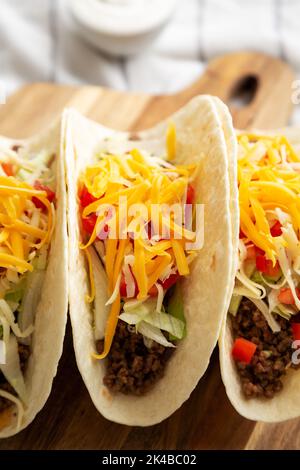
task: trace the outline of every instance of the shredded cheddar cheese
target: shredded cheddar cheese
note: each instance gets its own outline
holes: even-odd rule
[[[160,284],[172,274],[185,275],[189,274],[189,258],[192,254],[186,251],[184,243],[196,241],[196,232],[183,228],[183,219],[179,223],[174,212],[165,213],[165,208],[177,204],[184,211],[188,186],[195,176],[196,164],[177,167],[170,163],[145,154],[137,149],[134,149],[124,155],[101,154],[97,162],[85,170],[80,179],[79,190],[80,199],[83,189],[88,191],[90,197],[82,205],[82,218],[83,228],[92,218],[94,222],[87,237],[81,242],[81,247],[87,254],[91,284],[91,293],[87,300],[92,301],[95,294],[91,261],[88,250],[100,238],[99,235],[106,225],[109,235],[103,242],[105,255],[103,260],[108,280],[108,291],[112,304],[106,327],[103,354],[93,356],[98,359],[105,358],[110,349],[120,312],[121,298],[119,293],[116,297],[116,287],[122,277],[132,284],[127,291],[132,293],[136,292],[135,296],[139,302],[147,299],[152,288],[156,288],[160,293],[160,302],[162,302],[163,294]],[[176,152],[176,137],[174,125],[170,125],[167,135],[167,160],[174,160]],[[153,238],[149,234],[150,228],[161,235]],[[119,228],[127,226],[127,230],[122,235],[118,232]],[[161,233],[166,233],[170,236],[165,240]],[[156,210],[154,218],[152,210],[154,205]],[[117,228],[117,234],[112,235]]]
[[[171,161],[175,159],[176,153],[176,131],[174,123],[170,123],[168,128],[167,130],[166,143],[168,160]]]
[[[24,147],[19,154],[11,149],[0,149],[0,282],[0,337],[4,344],[4,359],[0,368],[5,380],[0,388],[0,397],[10,402],[13,406],[8,421],[4,425],[11,425],[11,418],[17,415],[16,430],[20,430],[23,423],[24,413],[28,402],[27,385],[24,379],[24,371],[20,364],[18,343],[24,343],[32,347],[32,334],[35,330],[35,316],[47,262],[47,257],[50,239],[53,232],[55,216],[55,210],[54,206],[55,194],[50,187],[55,180],[55,175],[47,164],[52,157],[46,152],[41,152],[36,155],[27,155]],[[9,393],[6,389],[6,384],[10,385]]]
[[[293,164],[300,161],[300,157],[294,150],[285,136],[262,136],[251,134],[240,134],[238,138],[239,147],[238,168],[239,199],[240,207],[241,229],[248,239],[265,252],[268,259],[275,265],[277,253],[276,245],[270,231],[270,226],[266,212],[280,208],[291,217],[294,228],[300,233],[299,199],[300,195],[300,173],[294,169]]]
[[[0,267],[12,269],[22,274],[33,269],[30,259],[30,253],[34,248],[38,248],[48,241],[52,230],[52,208],[45,191],[36,190],[29,185],[12,177],[0,176]],[[35,226],[26,221],[28,214],[32,213],[36,208],[31,198],[36,197],[45,207],[48,213],[43,217],[39,217],[40,226]]]

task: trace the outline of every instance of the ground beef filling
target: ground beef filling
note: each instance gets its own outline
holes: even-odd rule
[[[241,378],[242,389],[246,397],[261,397],[272,398],[274,394],[280,391],[283,386],[282,379],[289,367],[296,368],[291,362],[291,357],[294,351],[292,348],[293,336],[290,322],[279,316],[275,317],[281,328],[281,332],[273,333],[263,316],[251,301],[247,299],[243,299],[237,314],[232,320],[232,324],[234,339],[242,337],[258,345],[250,364],[246,364],[238,361],[236,363],[239,374]]]
[[[29,346],[28,346],[20,344],[18,345],[18,349],[20,360],[20,364],[22,372],[24,373],[26,368],[27,362],[30,354],[30,350]],[[12,387],[7,381],[2,373],[0,371],[0,389],[1,389],[10,393],[13,395],[17,395],[15,391]],[[12,406],[12,402],[2,397],[0,397],[0,413],[11,406]]]
[[[127,324],[123,321],[119,321],[110,352],[107,358],[107,369],[103,382],[112,392],[120,392],[127,394],[141,395],[146,393],[163,375],[167,361],[172,353],[172,348],[167,348],[154,342],[151,348],[148,349],[145,345],[142,335],[131,331]],[[99,354],[103,351],[103,341],[97,341],[97,350]]]

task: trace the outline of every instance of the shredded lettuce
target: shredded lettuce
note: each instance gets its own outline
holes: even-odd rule
[[[92,247],[89,251],[91,258],[93,269],[93,275],[95,286],[94,318],[94,335],[96,340],[101,339],[104,337],[107,318],[109,317],[110,306],[103,306],[103,301],[106,301],[107,297],[107,279],[105,271],[102,266],[98,256],[94,249]]]
[[[295,282],[292,275],[291,263],[286,253],[284,248],[280,243],[279,241],[275,241],[277,250],[278,261],[282,271],[285,277],[286,281],[290,288],[298,310],[300,310],[300,301],[297,295]]]
[[[160,312],[153,312],[144,318],[144,322],[149,324],[169,333],[176,339],[182,339],[184,334],[185,325],[184,322],[176,318],[169,314]]]
[[[296,312],[289,306],[281,304],[277,304],[279,305],[274,309],[274,312],[279,313],[277,314],[288,320],[290,320],[292,316],[297,314],[299,312]]]
[[[173,325],[168,319],[160,317],[163,315],[170,317],[170,315],[164,314],[158,312],[154,312],[145,316],[140,312],[136,313],[131,311],[130,313],[124,313],[120,314],[119,318],[127,323],[132,326],[134,325],[136,327],[136,331],[142,334],[146,338],[154,341],[166,347],[174,347],[174,345],[168,341],[162,332],[161,329],[165,328],[165,331],[171,330],[175,332]]]
[[[126,311],[120,314],[119,318],[130,325],[135,325],[137,331],[141,333],[148,338],[158,342],[159,344],[168,345],[168,346],[173,343],[168,342],[162,332],[163,330],[176,339],[182,339],[185,333],[185,322],[178,318],[167,313],[156,311],[156,299],[151,298],[138,305],[134,308]],[[141,332],[143,331],[148,331],[148,335]],[[153,339],[154,332],[157,339]],[[152,327],[152,329],[147,327],[147,325]],[[149,335],[151,330],[152,336]],[[158,335],[157,329],[160,333]],[[141,324],[142,326],[142,331],[141,330]]]
[[[242,295],[237,295],[233,294],[231,298],[230,304],[229,307],[229,313],[230,313],[234,316],[236,316],[237,313],[242,299]]]
[[[169,299],[167,303],[166,309],[169,314],[174,318],[178,319],[182,322],[184,326],[182,336],[183,339],[186,335],[186,321],[184,313],[184,309],[182,291],[180,283],[177,283],[174,287],[169,295]],[[176,336],[171,335],[169,340],[173,340],[176,339]]]
[[[263,276],[263,274],[259,272],[258,275],[260,276],[262,284],[276,290],[278,290],[283,287],[286,282],[286,280],[284,276],[282,276],[282,273],[279,274],[277,278],[272,278],[267,276]]]
[[[258,308],[265,318],[268,324],[273,332],[278,332],[280,331],[280,327],[278,323],[275,319],[273,315],[269,312],[269,308],[263,300],[259,299],[250,298],[249,300],[251,300],[257,308]]]
[[[165,347],[175,347],[172,343],[168,341],[160,329],[150,324],[143,321],[139,323],[137,327],[137,331],[143,335],[143,336],[152,340],[159,344],[163,345]]]
[[[18,324],[21,331],[24,332],[34,325],[34,320],[39,301],[45,274],[44,271],[36,270],[32,272],[27,274],[26,282],[26,286],[20,307],[18,318]],[[21,340],[25,344],[29,344],[30,338],[26,337]]]
[[[123,308],[124,311],[127,312],[139,314],[142,317],[144,317],[156,310],[156,299],[154,298],[148,298],[148,299],[140,301],[140,300],[135,301],[135,300],[125,302]]]
[[[6,322],[7,322],[10,328],[17,338],[25,338],[29,336],[30,336],[34,329],[33,324],[30,324],[26,329],[22,331],[19,326],[16,322],[14,314],[10,308],[8,304],[4,299],[0,299],[0,320],[3,326],[5,321]]]
[[[25,181],[30,184],[33,185],[36,180],[40,178],[43,173],[48,170],[48,166],[50,161],[53,155],[46,150],[41,150],[38,154],[34,154],[34,158],[28,158],[28,155],[26,160],[28,164],[25,168],[23,164],[16,174],[16,177],[21,180]],[[45,182],[45,178],[43,178]]]
[[[250,260],[246,260],[244,263],[244,271],[245,275],[253,280],[253,274],[255,273],[256,269],[256,264],[254,261]]]
[[[26,404],[27,397],[25,384],[23,375],[21,369],[19,356],[18,349],[18,345],[15,335],[11,334],[8,342],[6,345],[6,364],[0,364],[0,369],[6,379],[14,389],[18,395],[21,400]]]
[[[10,329],[8,321],[2,316],[0,314],[0,320],[2,332],[2,339],[5,344],[5,346],[6,348],[9,340],[10,334]]]
[[[278,296],[278,292],[275,290],[271,290],[268,295],[268,301],[269,311],[270,313],[275,311],[277,308],[279,304]]]
[[[132,311],[128,313],[125,312],[120,314],[119,317],[121,320],[132,326],[136,325],[144,319],[146,315],[142,316],[141,312],[137,313]]]
[[[26,283],[24,278],[22,281],[15,285],[15,288],[10,290],[7,292],[6,293],[4,299],[8,302],[13,302],[19,304],[21,301],[24,295],[25,287]]]
[[[124,302],[123,307],[124,312],[129,312],[137,308],[137,307],[142,305],[146,300],[151,300],[149,299],[143,299],[141,300],[137,299],[134,299],[130,300],[126,300],[128,301]]]
[[[264,287],[260,284],[251,280],[249,277],[249,272],[245,273],[245,265],[247,265],[245,262],[247,254],[247,249],[245,245],[241,239],[239,242],[239,264],[238,269],[236,275],[237,280],[240,282],[236,284],[234,291],[234,295],[240,295],[251,296],[251,298],[255,298],[260,299],[264,298],[266,295],[266,291]]]
[[[46,268],[47,263],[48,247],[49,246],[45,245],[43,246],[42,246],[35,257],[32,262],[32,264],[35,270],[44,271]]]
[[[247,270],[247,250],[242,240],[240,240],[239,247],[239,265],[236,277],[236,283],[233,292],[232,302],[229,309],[232,314],[236,313],[235,299],[239,298],[245,297],[252,301],[263,315],[273,332],[280,332],[280,327],[272,314],[277,314],[289,320],[295,313],[296,307],[283,305],[278,300],[278,291],[282,288],[286,286],[290,287],[294,297],[297,310],[300,309],[300,302],[296,293],[296,287],[299,282],[297,275],[293,269],[293,260],[295,261],[300,254],[300,245],[289,218],[285,217],[284,213],[281,210],[278,218],[282,224],[282,236],[274,238],[274,242],[276,249],[276,254],[281,270],[277,278],[271,278],[264,275],[256,269],[251,273],[251,270]]]

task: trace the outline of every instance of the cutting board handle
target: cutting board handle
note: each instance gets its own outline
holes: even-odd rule
[[[237,52],[218,57],[210,62],[205,72],[200,79],[174,97],[178,103],[185,103],[194,96],[200,93],[206,93],[219,96],[230,108],[235,124],[242,128],[253,127],[273,128],[285,125],[290,115],[292,107],[292,84],[295,78],[292,68],[286,63],[281,60],[265,54],[256,52]]]
[[[291,98],[293,91],[292,86],[295,76],[291,67],[281,60],[263,53],[245,51],[227,54],[216,58],[209,62],[204,74],[195,82],[185,89],[173,95],[153,97],[152,101],[146,106],[142,114],[133,126],[135,130],[145,129],[166,118],[183,106],[191,99],[198,94],[211,94],[219,97],[229,106],[235,127],[242,129],[252,128],[269,129],[285,126],[288,122],[293,107]]]

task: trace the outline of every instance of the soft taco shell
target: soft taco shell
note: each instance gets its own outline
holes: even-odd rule
[[[300,396],[299,392],[300,384],[300,371],[294,370],[289,370],[287,374],[283,379],[283,389],[271,399],[261,398],[255,398],[247,399],[242,393],[239,374],[237,373],[236,366],[231,353],[233,342],[230,325],[229,314],[223,325],[219,341],[220,359],[220,363],[222,379],[226,389],[227,396],[234,407],[240,414],[246,418],[257,421],[270,422],[277,422],[286,420],[300,416]],[[296,152],[300,154],[300,127],[289,128],[272,131],[252,131],[255,133],[265,135],[285,135],[289,140],[293,146]],[[233,216],[237,221],[239,226],[239,220],[238,211],[234,211]],[[237,253],[237,246],[235,250]]]
[[[61,144],[63,140],[61,136],[65,130],[65,119],[56,123],[45,132],[28,140],[18,141],[0,137],[0,144],[2,149],[9,148],[14,144],[19,144],[33,152],[44,149],[57,155],[55,168],[57,185],[56,190],[56,208],[55,225],[41,297],[36,313],[34,330],[31,348],[31,354],[29,358],[25,374],[25,382],[28,394],[28,401],[23,420],[20,430],[16,428],[16,408],[13,406],[0,415],[0,438],[12,436],[29,425],[33,420],[38,412],[42,409],[50,393],[53,380],[56,374],[59,360],[62,353],[67,315],[68,302],[67,289],[67,252],[66,203],[66,191],[64,177],[64,169],[63,160],[59,157],[62,153]]]
[[[79,248],[79,234],[77,192],[77,181],[82,170],[92,162],[95,151],[104,148],[126,150],[135,147],[158,151],[160,155],[164,154],[165,146],[165,138],[168,122],[164,122],[152,129],[138,134],[135,141],[130,141],[130,135],[113,131],[88,120],[75,111],[69,110],[67,129],[66,154],[68,193],[68,212],[69,234],[70,312],[75,350],[78,367],[95,405],[99,412],[108,419],[123,424],[145,426],[157,423],[168,417],[187,400],[208,366],[209,360],[218,338],[223,317],[226,311],[229,294],[230,278],[232,274],[232,228],[230,214],[230,187],[228,173],[227,147],[221,120],[212,97],[202,96],[194,99],[185,107],[170,118],[176,125],[177,143],[177,163],[201,162],[201,169],[195,186],[197,201],[205,204],[204,245],[193,265],[190,276],[183,283],[184,306],[187,323],[187,335],[169,361],[164,376],[147,395],[139,397],[111,394],[103,384],[106,364],[91,357],[91,353],[95,350],[91,307],[85,302],[85,297],[89,290],[88,276],[84,257]],[[233,135],[233,128],[228,125],[227,134]],[[103,312],[106,299],[103,297]],[[102,140],[109,137],[108,143]]]

